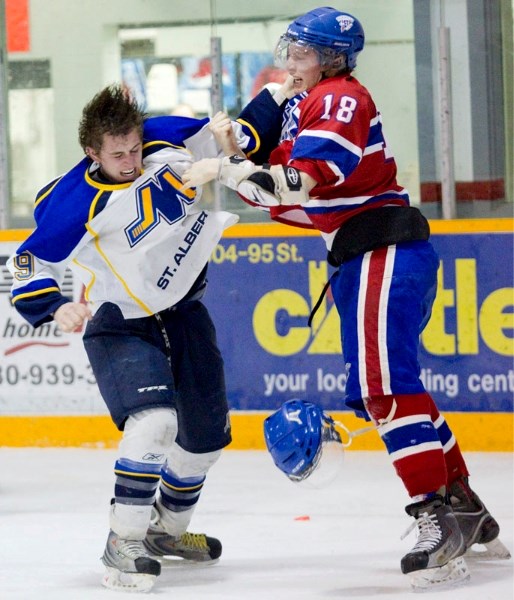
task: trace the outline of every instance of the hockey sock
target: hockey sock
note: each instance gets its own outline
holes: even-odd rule
[[[153,465],[145,463],[141,463],[124,458],[121,458],[116,461],[114,471],[116,476],[115,487],[115,498],[117,503],[147,505],[152,505],[159,482],[161,465],[159,464]]]
[[[447,483],[448,487],[457,479],[469,476],[469,472],[457,441],[443,415],[440,414],[431,396],[427,393],[428,398],[431,406],[431,417],[438,434],[440,440],[443,447],[446,465],[448,479]]]
[[[421,394],[377,396],[366,399],[366,409],[377,425],[381,424],[378,431],[392,460],[395,469],[411,497],[423,496],[445,488],[447,478],[445,458],[442,445],[431,417],[431,400],[428,394]]]
[[[205,480],[205,476],[199,478],[195,477],[182,479],[177,477],[168,467],[162,469],[162,477],[160,486],[161,500],[163,505],[169,510],[180,512],[188,509],[196,504],[198,500]]]
[[[153,502],[160,478],[160,465],[150,465],[129,460],[125,458],[121,458],[115,462],[115,502],[111,514],[111,528],[122,537],[129,539],[143,539],[149,524]]]
[[[205,476],[187,477],[178,477],[168,465],[161,470],[160,494],[157,500],[157,507],[159,515],[158,526],[162,527],[168,534],[174,537],[180,537],[187,529],[197,503],[205,480]]]

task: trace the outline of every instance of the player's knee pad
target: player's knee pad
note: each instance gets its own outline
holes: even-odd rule
[[[141,463],[149,462],[153,464],[165,462],[166,456],[176,437],[178,429],[176,410],[169,408],[152,408],[133,414],[127,419],[122,439],[119,446],[119,454],[122,458]]]
[[[383,395],[374,396],[364,399],[364,404],[369,415],[373,420],[377,426],[384,425],[396,419],[418,415],[426,415],[430,421],[431,419],[432,406],[430,397],[425,393],[417,394]]]
[[[172,446],[167,455],[167,466],[178,479],[204,477],[219,458],[221,454],[221,450],[205,453],[192,453],[185,450],[175,443]]]
[[[365,407],[377,427],[379,434],[386,446],[389,453],[395,457],[397,452],[403,451],[407,447],[413,447],[423,442],[439,443],[437,432],[431,420],[430,411],[430,404],[426,394],[413,394],[411,395],[400,395],[374,396],[364,400]]]
[[[390,395],[374,396],[363,399],[365,409],[377,427],[387,421],[391,421],[395,416],[397,408],[397,404],[394,396]]]

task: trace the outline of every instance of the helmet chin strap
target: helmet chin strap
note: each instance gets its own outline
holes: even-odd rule
[[[372,425],[352,431],[349,430],[344,424],[339,421],[334,420],[333,423],[343,430],[345,435],[348,437],[345,441],[341,436],[341,443],[344,448],[348,448],[351,444],[354,438],[363,434],[367,433],[371,431],[377,431],[383,426],[389,423],[394,417],[395,412],[397,407],[396,400],[393,399],[392,406],[390,411],[386,418],[380,420],[377,425]]]
[[[344,432],[344,435],[341,435],[341,444],[344,448],[348,448],[352,443],[354,438],[368,432],[373,431],[377,429],[374,425],[352,431],[350,431],[341,421],[334,420],[334,425],[335,425]]]

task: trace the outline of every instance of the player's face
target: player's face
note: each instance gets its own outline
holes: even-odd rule
[[[116,183],[122,183],[134,181],[141,174],[142,168],[142,143],[138,129],[133,129],[130,133],[125,136],[113,136],[109,134],[104,134],[102,146],[98,154],[94,152],[90,147],[86,149],[88,155],[101,165],[101,169],[104,176]]]
[[[318,54],[312,47],[290,43],[288,49],[286,67],[289,73],[294,78],[294,89],[295,93],[300,93],[313,87],[320,81],[322,73]]]

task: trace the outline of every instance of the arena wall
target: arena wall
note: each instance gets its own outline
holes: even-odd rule
[[[264,449],[262,424],[265,417],[293,396],[320,403],[332,416],[354,431],[365,424],[344,408],[345,367],[340,353],[339,319],[329,293],[325,298],[309,328],[307,318],[332,270],[326,264],[322,241],[317,234],[274,224],[244,224],[229,228],[212,255],[205,301],[211,311],[224,357],[233,431],[232,449]],[[432,240],[440,256],[439,289],[431,321],[421,337],[421,377],[447,419],[465,451],[513,451],[514,340],[513,219],[478,219],[431,222]],[[5,265],[7,258],[31,231],[27,230],[0,231],[0,446],[55,446],[116,447],[120,436],[108,417],[82,346],[82,330],[64,335],[52,322],[35,331],[17,315],[9,300],[11,278]],[[383,448],[376,432],[355,438],[352,449],[374,450]],[[83,298],[83,285],[68,271],[63,286],[63,292],[78,301]]]

